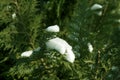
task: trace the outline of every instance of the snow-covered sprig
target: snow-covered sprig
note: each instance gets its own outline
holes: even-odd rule
[[[57,51],[61,54],[63,55],[64,54],[65,55],[65,59],[70,62],[73,63],[75,59],[75,56],[72,50],[72,46],[71,46],[64,40],[58,37],[51,39],[46,42],[46,47],[52,50],[53,49]],[[21,54],[22,57],[30,57],[34,51],[40,51],[40,47],[39,47],[34,50],[26,51]]]
[[[72,50],[72,46],[71,46],[64,40],[58,37],[57,37],[50,39],[46,42],[45,43],[47,48],[53,50],[53,49],[57,51],[61,54],[63,55],[64,54],[65,55],[65,59],[70,62],[73,63],[75,59],[75,56]],[[26,51],[21,54],[21,56],[26,57],[30,57],[32,54],[33,53],[37,51],[40,51],[40,47],[39,47],[34,50]],[[44,30],[48,31],[46,32],[59,32],[59,26],[57,25],[53,25],[55,26],[50,26]]]

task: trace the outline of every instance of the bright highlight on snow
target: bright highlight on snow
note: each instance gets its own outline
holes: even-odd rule
[[[52,25],[54,26],[50,26],[47,28],[46,29],[47,32],[59,32],[60,30],[58,25]]]
[[[58,37],[47,41],[46,44],[47,48],[51,49],[55,49],[57,51],[62,54],[66,54],[65,55],[66,60],[67,60],[72,63],[74,62],[75,58],[75,56],[72,50],[72,47],[64,40]]]
[[[91,43],[88,43],[88,49],[91,54],[93,51],[93,47]]]
[[[33,51],[34,50],[29,50],[31,51],[26,51],[21,54],[22,57],[30,57],[32,55]]]
[[[102,9],[103,6],[99,4],[95,4],[91,7],[91,11],[92,10]]]

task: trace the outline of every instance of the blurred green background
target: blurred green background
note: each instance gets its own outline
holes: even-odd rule
[[[120,80],[120,41],[120,0],[1,0],[0,3],[0,79],[3,80]],[[28,58],[21,58],[21,53],[28,50],[32,50],[38,47],[45,47],[43,43],[45,43],[47,36],[51,35],[46,33],[45,34],[44,29],[52,25],[60,25],[60,32],[56,35],[67,41],[73,48],[74,53],[76,58],[74,63],[70,63],[65,60],[57,51],[53,50],[45,50],[43,49],[38,52],[39,53]],[[91,10],[91,8],[94,4],[98,4],[102,6],[102,8],[98,10]],[[92,44],[93,50],[90,53],[88,43]],[[97,14],[101,11],[101,15]],[[50,56],[53,55],[53,57]]]

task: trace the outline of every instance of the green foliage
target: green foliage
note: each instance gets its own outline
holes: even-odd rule
[[[7,80],[120,80],[120,60],[119,56],[120,48],[120,42],[119,44],[120,38],[120,13],[119,11],[120,5],[118,0],[70,0],[72,1],[64,0],[2,0],[0,3],[0,69],[1,67],[0,74],[0,79]],[[47,39],[52,33],[50,34],[44,31],[45,28],[49,26],[55,24],[60,25],[61,32],[56,35],[64,39],[71,45],[76,56],[76,60],[73,64],[68,62],[64,59],[64,55],[61,55],[57,52],[53,50],[47,50],[44,43],[45,43]],[[35,52],[31,57],[27,58],[23,58],[20,56],[23,51],[32,50],[40,46],[41,48],[40,52]],[[95,11],[90,10],[90,7],[96,3],[103,5],[102,12],[102,16],[97,15]],[[88,43],[91,43],[93,46],[93,52],[90,53],[88,49]],[[17,16],[13,16],[14,13]]]

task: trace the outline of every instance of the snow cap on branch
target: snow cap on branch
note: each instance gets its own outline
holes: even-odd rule
[[[32,55],[33,51],[34,50],[29,50],[31,51],[26,51],[21,54],[22,57],[30,57]]]
[[[92,10],[102,9],[103,6],[99,4],[95,4],[91,7],[91,11]]]
[[[58,25],[52,25],[54,26],[50,26],[44,30],[48,31],[46,32],[59,32],[60,30]]]

